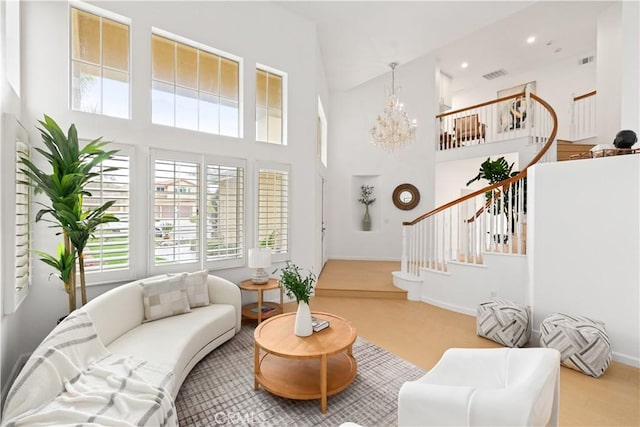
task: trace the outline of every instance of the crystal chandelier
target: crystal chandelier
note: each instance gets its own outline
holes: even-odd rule
[[[370,133],[373,139],[372,143],[386,151],[391,152],[412,142],[414,138],[417,125],[415,119],[410,120],[407,114],[404,110],[404,106],[400,102],[395,94],[395,69],[398,64],[396,61],[389,64],[392,71],[392,81],[391,94],[385,103],[384,110],[382,114],[378,116],[370,131]]]

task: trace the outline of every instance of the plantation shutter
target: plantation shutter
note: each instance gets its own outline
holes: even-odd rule
[[[213,261],[229,259],[239,259],[243,257],[244,215],[244,169],[240,167],[225,166],[208,164],[207,168],[206,217],[206,261]]]
[[[16,199],[15,222],[15,282],[16,292],[29,285],[30,277],[30,227],[29,223],[30,211],[30,187],[22,182],[28,182],[28,177],[17,166],[16,171]],[[30,154],[28,145],[19,140],[16,140],[16,164],[19,165],[20,158],[30,159]]]
[[[88,183],[87,188],[91,195],[84,198],[83,203],[84,209],[94,209],[111,200],[116,202],[106,211],[117,217],[120,221],[101,225],[87,245],[84,252],[86,273],[110,272],[130,269],[130,159],[128,155],[119,153],[110,160],[106,160],[94,170],[100,174]],[[104,171],[113,167],[118,169],[113,171]]]
[[[200,228],[199,224],[200,186],[200,164],[195,162],[155,159],[154,167],[154,266],[162,266],[200,262]]]
[[[272,249],[272,253],[276,254],[288,252],[288,194],[289,176],[288,172],[279,170],[259,169],[258,196],[258,241],[260,247],[268,247]]]

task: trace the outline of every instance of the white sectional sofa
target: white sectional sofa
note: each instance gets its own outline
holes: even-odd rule
[[[178,425],[173,401],[189,372],[204,356],[239,332],[241,324],[241,296],[238,286],[222,278],[199,272],[188,275],[193,279],[201,273],[200,290],[207,296],[201,306],[186,305],[186,312],[153,320],[149,319],[149,286],[167,280],[167,275],[140,280],[119,286],[93,299],[82,308],[73,312],[48,335],[34,352],[17,378],[7,396],[3,412],[3,426],[80,424],[101,425]],[[179,298],[186,304],[186,287],[183,273]]]

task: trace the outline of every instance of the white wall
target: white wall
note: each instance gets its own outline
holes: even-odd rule
[[[615,2],[598,17],[597,26],[598,30],[597,37],[597,91],[597,142],[603,144],[612,144],[614,137],[620,129],[621,106],[623,62],[622,35],[622,2]]]
[[[596,66],[595,62],[600,63],[601,58],[597,57],[594,62],[583,65],[578,65],[578,59],[587,56],[595,55],[594,51],[588,52],[545,66],[531,69],[528,72],[505,76],[488,82],[471,90],[462,90],[453,94],[453,109],[462,108],[496,98],[499,90],[506,89],[533,81],[536,82],[536,94],[550,104],[556,112],[559,121],[557,139],[569,139],[571,126],[571,107],[574,96],[590,92],[596,89]]]
[[[536,165],[529,172],[528,244],[531,297],[534,313],[534,329],[538,329],[543,318],[554,312],[580,315],[604,321],[617,359],[640,367],[640,291],[640,188],[640,156],[620,156],[604,158]]]
[[[435,85],[435,59],[425,56],[418,60],[399,66],[396,70],[397,93],[410,118],[416,118],[418,125],[415,143],[389,154],[371,144],[369,131],[375,119],[382,111],[386,95],[390,91],[391,77],[390,72],[344,93],[331,93],[329,118],[330,128],[329,176],[330,214],[328,226],[329,258],[358,259],[399,260],[401,255],[401,225],[403,221],[409,221],[434,207],[434,117],[437,112]],[[393,204],[391,198],[394,188],[403,183],[410,183],[416,186],[422,195],[418,206],[410,211],[399,210]],[[376,201],[371,207],[372,231],[361,231],[358,225],[365,208],[356,201],[359,197],[359,185],[368,180],[374,184]]]
[[[622,5],[622,78],[621,129],[632,129],[638,134],[640,130],[640,85],[639,81],[640,65],[640,27],[638,24],[640,21],[640,2],[623,2]]]
[[[134,145],[143,165],[135,174],[140,197],[145,197],[146,167],[144,160],[150,147],[247,159],[247,248],[253,244],[254,210],[253,167],[258,160],[291,164],[290,221],[289,243],[291,260],[306,268],[314,268],[316,205],[312,195],[318,173],[315,153],[317,105],[318,93],[326,100],[328,96],[314,25],[275,4],[259,2],[94,2],[97,7],[131,18],[132,68],[132,120],[124,120],[68,110],[69,83],[69,19],[68,2],[23,2],[22,26],[23,30],[22,118],[32,132],[32,142],[41,140],[33,127],[45,112],[66,129],[72,123],[76,123],[80,138],[104,137],[108,140]],[[151,106],[150,98],[151,76],[150,33],[153,26],[240,56],[244,61],[244,136],[240,140],[150,124]],[[21,354],[30,352],[55,324],[56,319],[66,313],[66,293],[46,280],[51,271],[36,259],[34,263],[32,293],[11,319],[3,319],[3,368],[11,368]],[[256,62],[288,72],[288,147],[255,142],[254,86]],[[33,248],[51,252],[58,240],[50,230],[39,224],[35,226]],[[220,270],[215,273],[234,281],[244,280],[251,273],[246,268]],[[142,212],[139,232],[131,240],[145,242],[147,214]],[[104,291],[110,286],[96,286],[89,289],[90,297]],[[142,265],[135,274],[140,277],[147,275],[146,266]],[[133,251],[144,254],[144,243]],[[4,369],[2,383],[7,382]]]

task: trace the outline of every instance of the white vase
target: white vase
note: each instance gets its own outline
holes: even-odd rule
[[[299,301],[298,305],[295,322],[294,331],[295,335],[302,337],[310,336],[313,332],[311,314],[310,308],[308,304],[302,301]]]

